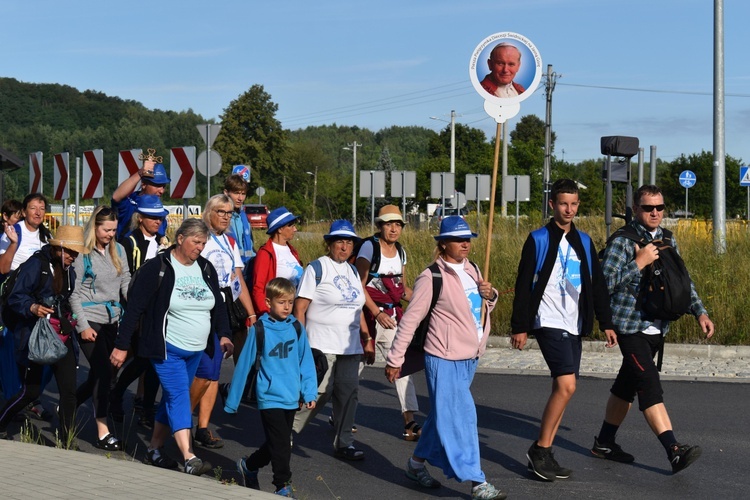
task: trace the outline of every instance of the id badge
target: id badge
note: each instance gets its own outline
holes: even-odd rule
[[[578,303],[579,297],[579,293],[575,285],[572,284],[570,280],[566,278],[565,281],[565,290],[567,295],[570,296],[572,300],[576,303]]]

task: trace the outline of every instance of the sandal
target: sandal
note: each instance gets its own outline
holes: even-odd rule
[[[416,423],[414,420],[405,425],[403,433],[403,439],[407,441],[417,441],[421,435],[421,426]]]

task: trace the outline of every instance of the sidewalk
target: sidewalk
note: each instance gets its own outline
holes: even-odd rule
[[[161,500],[191,498],[214,498],[219,499],[242,498],[269,499],[278,497],[269,493],[253,490],[235,485],[225,485],[216,480],[211,473],[201,477],[145,466],[140,462],[90,453],[74,452],[15,441],[0,441],[0,461],[3,465],[2,486],[2,498],[15,499],[44,499],[52,497],[64,499],[119,498],[157,498]],[[750,347],[732,347],[701,345],[682,345],[666,344],[662,376],[666,380],[684,380],[750,383]],[[535,340],[531,339],[524,351],[511,350],[508,337],[490,338],[489,347],[480,362],[480,369],[486,372],[550,376]],[[585,341],[580,375],[614,379],[622,357],[618,348],[606,349],[603,342]],[[385,365],[380,358],[378,364]]]

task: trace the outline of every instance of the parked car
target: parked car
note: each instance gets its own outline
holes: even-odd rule
[[[244,210],[247,218],[252,229],[267,229],[267,217],[269,213],[269,210],[267,206],[263,204],[249,204],[244,206]]]
[[[438,228],[441,222],[444,217],[453,216],[457,215],[463,218],[468,214],[467,208],[461,208],[447,207],[443,210],[442,206],[438,205],[432,215],[428,224],[432,227]]]

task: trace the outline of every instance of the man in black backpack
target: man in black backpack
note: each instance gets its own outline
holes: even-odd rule
[[[641,289],[643,271],[658,259],[660,250],[655,244],[640,245],[623,231],[614,235],[605,250],[602,266],[609,291],[612,312],[623,361],[611,390],[602,427],[591,451],[597,457],[627,463],[635,459],[615,443],[615,436],[637,393],[640,409],[649,425],[665,449],[674,473],[686,468],[701,455],[701,447],[681,444],[676,440],[664,402],[658,369],[654,361],[655,354],[663,349],[663,339],[669,329],[669,320],[657,319],[646,313],[640,301],[644,297]],[[661,190],[655,185],[643,185],[634,194],[634,220],[629,223],[629,232],[636,231],[643,241],[669,240],[676,251],[676,243],[669,232],[661,227],[665,206]],[[714,334],[714,326],[691,281],[690,286],[691,303],[688,312],[695,316],[708,339]]]

